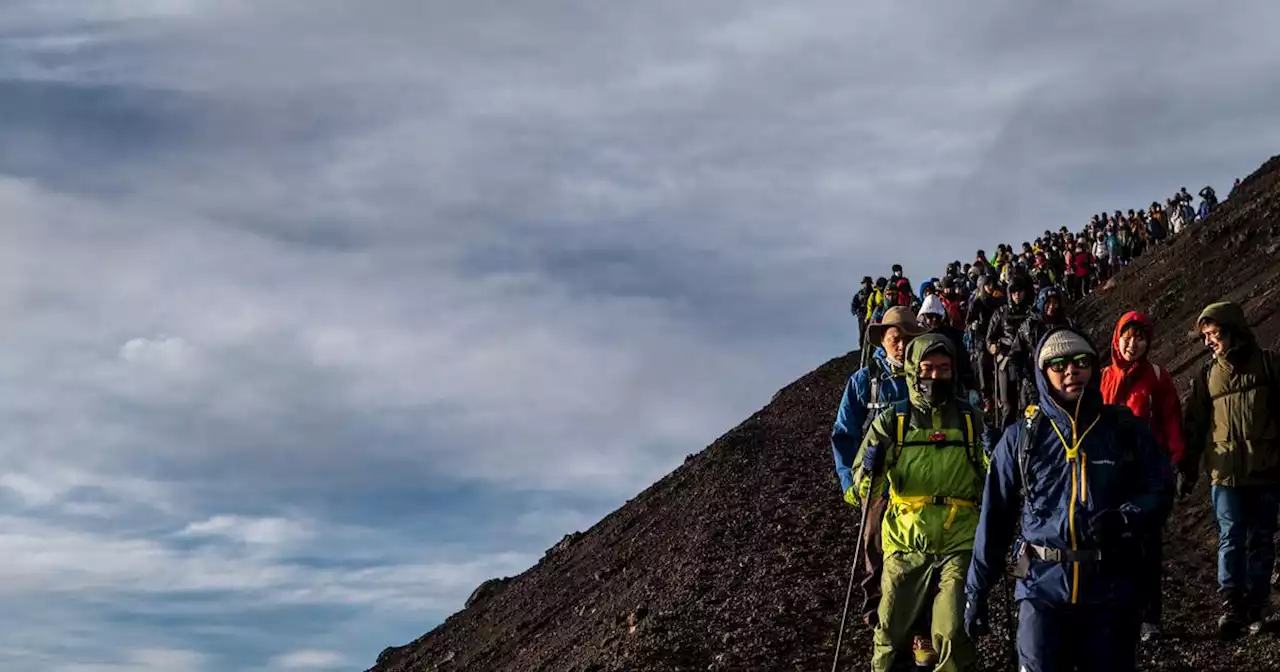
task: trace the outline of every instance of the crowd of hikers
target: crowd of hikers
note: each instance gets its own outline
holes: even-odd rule
[[[990,257],[980,249],[971,264],[950,263],[943,275],[914,286],[897,264],[889,278],[865,279],[851,306],[863,338],[863,365],[848,381],[831,434],[835,465],[845,502],[859,510],[862,522],[853,576],[863,573],[862,621],[873,629],[872,670],[977,670],[976,640],[988,634],[990,593],[1001,588],[1017,617],[1008,644],[1022,672],[1135,670],[1138,642],[1161,638],[1162,530],[1175,500],[1189,496],[1203,469],[1208,471],[1219,529],[1218,578],[1223,603],[1216,630],[1223,639],[1261,632],[1271,591],[1280,471],[1280,357],[1256,344],[1241,306],[1227,302],[1206,306],[1194,325],[1212,357],[1200,372],[1184,408],[1168,370],[1148,357],[1155,325],[1139,311],[1119,318],[1107,354],[1071,323],[1071,303],[1105,284],[1117,269],[1207,217],[1219,203],[1211,187],[1205,187],[1197,210],[1185,188],[1161,205],[1094,217],[1080,233],[1048,231],[1019,250],[1001,244]]]

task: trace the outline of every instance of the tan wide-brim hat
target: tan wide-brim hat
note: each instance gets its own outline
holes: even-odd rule
[[[881,321],[868,327],[867,334],[868,344],[874,347],[880,347],[885,331],[891,327],[898,327],[907,337],[915,337],[923,334],[928,331],[918,324],[916,317],[908,307],[902,306],[897,306],[887,310]]]

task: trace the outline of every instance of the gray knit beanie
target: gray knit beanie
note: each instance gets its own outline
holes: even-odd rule
[[[1097,354],[1084,337],[1070,329],[1061,329],[1050,334],[1046,339],[1037,356],[1037,365],[1039,369],[1044,370],[1050,360],[1062,357],[1070,357],[1082,354],[1092,355],[1096,358]]]

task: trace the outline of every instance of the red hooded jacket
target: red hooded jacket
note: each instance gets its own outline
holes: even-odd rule
[[[1137,323],[1144,327],[1150,343],[1155,328],[1150,318],[1140,312],[1128,312],[1117,323],[1112,342],[1112,363],[1102,371],[1101,389],[1105,403],[1126,406],[1139,418],[1148,423],[1159,445],[1167,450],[1174,465],[1181,460],[1186,449],[1182,429],[1182,410],[1176,387],[1168,372],[1150,363],[1146,357],[1137,362],[1126,362],[1120,353],[1119,339],[1126,326]]]

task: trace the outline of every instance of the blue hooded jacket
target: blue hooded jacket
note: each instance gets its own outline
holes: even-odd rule
[[[878,371],[880,380],[879,404],[890,404],[909,399],[909,390],[904,373],[900,370],[895,374],[887,360],[887,352],[882,348],[877,348],[873,356],[875,361],[871,366],[860,369],[852,375],[846,386],[832,431],[831,440],[836,470],[840,481],[842,493],[854,484],[854,472],[859,465],[853,464],[863,437],[863,429],[869,413],[871,369]]]
[[[1170,464],[1146,426],[1121,407],[1104,409],[1100,390],[1101,372],[1096,368],[1077,409],[1065,410],[1051,394],[1044,371],[1037,366],[1034,377],[1043,402],[1039,409],[1043,415],[1027,451],[1025,467],[1032,489],[1024,494],[1023,467],[1018,464],[1017,448],[1029,428],[1025,420],[1010,425],[996,445],[986,484],[966,590],[970,600],[984,600],[1005,570],[1009,549],[1019,520],[1022,530],[1014,550],[1017,558],[1025,542],[1062,550],[1104,550],[1104,559],[1098,562],[1069,563],[1031,562],[1027,577],[1018,580],[1015,599],[1032,599],[1047,605],[1085,603],[1130,602],[1133,598],[1133,574],[1136,566],[1129,552],[1110,556],[1089,531],[1090,518],[1101,510],[1119,510],[1124,514],[1134,535],[1162,525],[1172,503],[1173,487]],[[1078,458],[1069,462],[1066,441],[1076,443]],[[1047,337],[1037,346],[1037,356]]]

